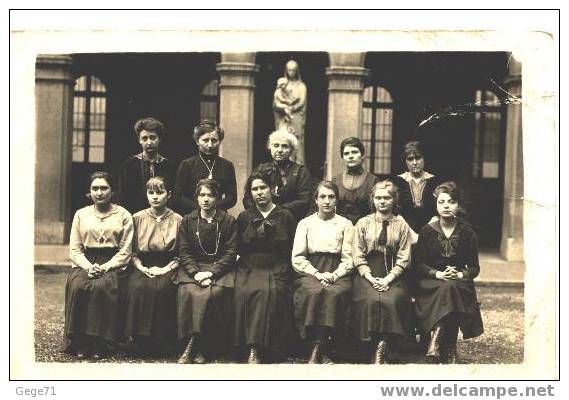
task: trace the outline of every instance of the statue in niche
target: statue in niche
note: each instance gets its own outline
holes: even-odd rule
[[[275,129],[288,131],[296,136],[298,140],[298,147],[294,161],[301,164],[305,164],[304,136],[306,113],[307,88],[301,78],[298,64],[295,60],[291,60],[286,63],[284,77],[278,78],[273,100],[273,106],[275,122]]]

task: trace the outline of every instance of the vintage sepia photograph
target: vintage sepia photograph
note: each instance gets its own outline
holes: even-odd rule
[[[26,363],[39,376],[54,376],[75,366],[97,369],[105,379],[105,368],[166,366],[169,370],[208,366],[195,377],[214,379],[267,364],[284,369],[286,376],[319,378],[318,368],[363,368],[360,378],[381,379],[379,371],[428,370],[450,371],[452,376],[479,379],[478,368],[483,364],[506,376],[531,368],[550,375],[556,367],[556,281],[531,280],[536,236],[542,235],[546,251],[556,247],[556,200],[531,199],[527,189],[539,185],[536,159],[549,159],[544,171],[555,184],[557,140],[550,86],[535,86],[536,65],[544,62],[536,48],[548,55],[555,43],[548,35],[532,32],[521,38],[493,33],[419,33],[377,32],[275,32],[271,43],[258,32],[243,33],[244,46],[222,46],[232,32],[169,32],[145,42],[147,32],[139,34],[131,47],[119,47],[131,39],[120,33],[82,32],[85,42],[69,34],[12,32],[15,58],[28,65],[21,77],[33,91],[32,108],[26,111],[34,149],[26,155],[33,179],[30,215],[34,231],[24,283],[34,300],[19,321],[30,329],[26,361],[20,364],[21,355],[11,353],[11,364],[21,377]],[[549,253],[548,273],[557,274],[557,255]],[[551,330],[540,344],[533,340],[544,329]],[[535,126],[547,120],[541,140]],[[313,376],[298,367],[315,364]],[[329,39],[353,38],[332,47]],[[48,45],[63,37],[66,44]],[[187,46],[175,41],[187,37]],[[298,44],[304,36],[310,45]]]

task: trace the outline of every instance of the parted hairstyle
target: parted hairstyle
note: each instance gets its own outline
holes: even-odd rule
[[[273,140],[278,138],[286,140],[291,148],[291,156],[295,154],[298,147],[298,139],[293,134],[283,130],[279,130],[271,133],[268,138],[267,143],[267,148],[270,151],[271,144]]]
[[[246,187],[246,191],[250,192],[251,191],[251,187],[254,180],[257,179],[261,180],[266,183],[269,188],[271,188],[271,193],[272,195],[271,181],[270,176],[267,174],[260,172],[257,171],[250,175],[248,179],[247,180]]]
[[[331,181],[326,180],[322,180],[324,181],[319,182],[314,192],[313,196],[315,200],[318,198],[319,190],[323,187],[333,191],[335,194],[337,201],[339,198],[339,189],[337,185]]]
[[[162,122],[152,117],[147,117],[139,119],[135,122],[134,129],[138,140],[140,133],[144,130],[154,133],[160,137],[162,140],[165,132],[164,126]]]
[[[340,147],[340,156],[343,157],[343,152],[345,147],[348,146],[356,147],[360,152],[363,157],[365,154],[365,148],[363,144],[359,138],[355,137],[348,137],[341,142]]]
[[[404,146],[402,154],[402,159],[404,163],[409,155],[417,155],[421,157],[422,158],[424,158],[425,154],[422,144],[418,141],[408,141]]]
[[[195,126],[193,132],[193,139],[197,142],[201,136],[207,133],[216,132],[219,138],[220,143],[224,138],[224,130],[213,121],[209,120],[202,120],[199,125]]]
[[[90,189],[92,182],[96,179],[100,178],[105,180],[111,189],[112,192],[113,188],[113,185],[111,175],[110,173],[103,171],[97,171],[90,174],[88,181],[88,189],[86,195],[87,198],[92,201],[92,198],[90,193]],[[111,196],[111,200],[112,202],[112,198]]]
[[[200,179],[196,185],[194,193],[194,198],[196,201],[202,188],[204,187],[210,190],[214,194],[217,201],[221,200],[221,190],[220,185],[218,181],[213,179]]]
[[[433,192],[433,196],[437,199],[440,194],[444,193],[448,194],[450,198],[454,200],[458,203],[458,207],[456,215],[458,217],[466,217],[466,211],[463,207],[463,198],[461,190],[458,188],[457,184],[453,181],[447,181],[438,185]]]
[[[369,194],[369,203],[371,211],[377,211],[373,200],[374,200],[375,192],[380,189],[387,189],[389,194],[393,197],[394,202],[392,211],[394,215],[398,215],[400,211],[399,198],[399,190],[398,186],[394,184],[391,180],[383,180],[374,184]]]

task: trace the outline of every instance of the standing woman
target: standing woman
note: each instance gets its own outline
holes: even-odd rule
[[[203,179],[214,179],[220,183],[220,198],[216,208],[223,210],[228,210],[236,204],[237,198],[236,179],[234,165],[229,161],[219,156],[219,147],[224,137],[224,131],[212,121],[204,120],[194,128],[193,137],[198,147],[198,154],[182,161],[177,171],[174,195],[174,203],[178,212],[183,215],[189,214],[193,211],[200,209],[194,197],[195,189],[198,182]]]
[[[410,262],[411,251],[410,228],[404,219],[395,213],[397,209],[398,189],[392,182],[386,180],[376,183],[370,193],[370,205],[375,212],[359,220],[355,227],[353,254],[354,265],[359,271],[353,282],[352,324],[353,332],[359,340],[372,342],[374,349],[372,363],[379,364],[385,363],[389,344],[396,338],[410,335],[413,330],[413,308],[405,280],[401,279]]]
[[[369,202],[369,194],[373,186],[378,182],[378,178],[373,174],[364,170],[363,165],[365,150],[362,141],[355,137],[349,137],[342,141],[340,147],[340,154],[346,165],[346,171],[332,178],[332,182],[338,186],[339,190],[339,195],[337,203],[337,214],[349,219],[355,225],[359,219],[371,213]]]
[[[179,236],[180,246],[179,254],[181,266],[173,280],[178,287],[177,313],[178,325],[178,339],[186,342],[185,348],[178,361],[183,364],[192,363],[202,364],[206,362],[205,354],[221,354],[229,346],[228,337],[231,327],[231,310],[235,277],[234,271],[237,246],[237,226],[234,218],[226,212],[217,208],[217,204],[221,199],[221,189],[215,180],[205,179],[198,182],[194,197],[200,208],[183,218]]]
[[[290,212],[282,207],[273,203],[270,182],[267,176],[257,173],[250,176],[246,185],[247,190],[252,196],[255,206],[242,212],[237,219],[238,231],[238,252],[240,257],[236,274],[234,304],[235,310],[234,343],[238,348],[247,348],[249,353],[248,363],[256,364],[266,360],[269,353],[275,355],[283,353],[287,346],[293,329],[293,316],[292,293],[288,282],[292,269],[290,265],[290,256],[295,231],[296,221]]]
[[[306,166],[291,161],[291,157],[296,151],[298,146],[298,142],[295,136],[290,133],[282,131],[275,131],[269,135],[267,147],[271,154],[273,161],[268,163],[260,164],[252,173],[260,173],[267,176],[272,198],[272,202],[291,212],[297,221],[305,217],[311,200],[312,187],[310,174]],[[243,205],[247,209],[251,209],[255,207],[255,202],[251,193],[247,186],[244,191]]]
[[[89,185],[90,191],[88,195],[94,204],[80,209],[75,213],[70,234],[70,257],[73,267],[67,279],[65,294],[64,350],[74,353],[80,360],[89,356],[97,360],[105,356],[106,343],[120,339],[119,286],[131,257],[133,234],[133,218],[127,210],[111,202],[112,192],[111,179],[107,172],[95,172],[90,176]]]
[[[416,266],[418,277],[416,293],[416,309],[420,327],[423,333],[432,332],[426,355],[429,362],[457,363],[456,343],[459,327],[465,339],[476,337],[482,334],[484,330],[473,280],[479,274],[480,268],[478,258],[478,242],[476,234],[468,223],[461,218],[465,211],[461,207],[462,200],[455,182],[445,182],[438,186],[434,191],[439,219],[424,226],[420,231],[417,247]]]
[[[436,212],[435,200],[432,194],[438,183],[437,178],[432,174],[425,171],[425,154],[419,141],[410,141],[404,147],[402,158],[407,166],[407,171],[401,174],[395,179],[395,183],[400,189],[400,200],[401,214],[405,219],[413,231],[414,239],[414,244],[416,241],[416,233],[435,216]]]
[[[178,267],[177,246],[177,236],[182,217],[167,207],[167,203],[171,195],[166,179],[162,177],[149,178],[146,184],[147,196],[150,207],[137,213],[133,216],[135,232],[132,261],[134,267],[128,277],[125,293],[125,305],[126,313],[125,336],[128,342],[136,344],[138,352],[149,352],[155,349],[162,349],[175,343],[176,333],[176,288],[170,280]]]
[[[319,183],[314,195],[318,212],[301,220],[297,227],[292,253],[292,265],[298,275],[294,283],[295,289],[294,295],[295,317],[301,338],[312,342],[312,350],[308,363],[331,363],[328,355],[331,340],[341,333],[346,324],[351,296],[352,280],[350,274],[353,268],[351,253],[353,230],[353,225],[349,220],[335,213],[336,203],[338,196],[338,187],[330,181],[324,181]]]

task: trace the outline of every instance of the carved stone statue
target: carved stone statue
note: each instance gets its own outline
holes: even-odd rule
[[[298,140],[298,148],[294,161],[298,163],[304,164],[305,160],[304,141],[304,135],[306,115],[306,111],[307,89],[301,78],[298,64],[295,60],[291,60],[286,64],[284,76],[278,79],[276,88],[274,93],[273,106],[276,130],[285,130],[295,135]]]

